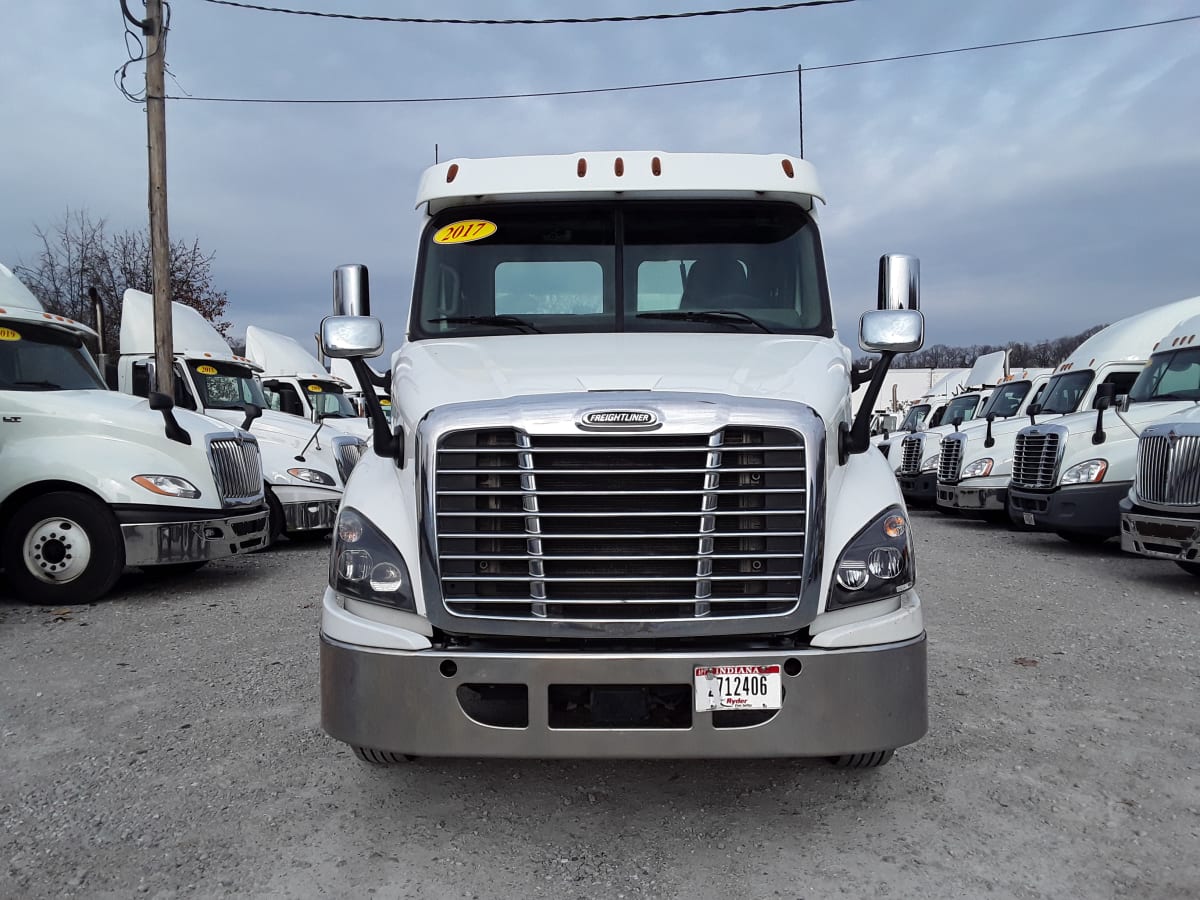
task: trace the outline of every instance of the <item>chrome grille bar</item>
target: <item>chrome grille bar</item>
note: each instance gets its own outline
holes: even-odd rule
[[[1165,506],[1180,507],[1200,506],[1200,435],[1175,433],[1173,428],[1166,433],[1147,429],[1139,441],[1137,459],[1136,484],[1137,496],[1145,501]]]
[[[957,484],[961,478],[961,466],[964,446],[967,438],[963,435],[957,434],[945,437],[942,442],[937,481],[944,484]]]
[[[899,469],[899,475],[915,475],[919,473],[924,439],[924,435],[908,435],[903,440],[901,446],[901,463]]]
[[[249,505],[261,501],[263,493],[260,453],[256,438],[244,434],[212,435],[208,440],[208,456],[215,483],[223,506]]]
[[[1012,484],[1019,487],[1042,490],[1048,490],[1054,487],[1061,441],[1060,434],[1054,431],[1045,432],[1027,429],[1018,432],[1016,437],[1012,477]]]

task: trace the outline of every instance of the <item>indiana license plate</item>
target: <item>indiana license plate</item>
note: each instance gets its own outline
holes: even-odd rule
[[[700,712],[730,709],[780,709],[782,704],[782,689],[781,668],[780,664],[760,665],[697,666],[694,669],[695,699],[695,711]]]

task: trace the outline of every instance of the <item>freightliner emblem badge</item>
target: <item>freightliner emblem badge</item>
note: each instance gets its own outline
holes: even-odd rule
[[[650,430],[659,427],[660,423],[657,414],[644,410],[594,410],[583,414],[577,424],[583,430]]]

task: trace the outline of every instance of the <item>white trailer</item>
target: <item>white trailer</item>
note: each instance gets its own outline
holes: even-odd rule
[[[188,411],[173,410],[169,398],[157,394],[148,401],[109,392],[84,343],[97,337],[94,330],[69,318],[48,313],[9,269],[0,265],[0,564],[19,599],[48,604],[86,603],[105,595],[126,566],[179,571],[196,569],[209,560],[253,551],[267,544],[267,521],[257,440],[247,432]]]
[[[250,430],[258,437],[261,451],[272,540],[286,533],[291,538],[317,537],[330,532],[345,483],[365,447],[361,439],[321,424],[314,424],[268,409],[256,367],[248,358],[234,354],[226,341],[195,309],[173,301],[172,314],[175,368],[175,404]],[[155,365],[152,296],[143,292],[128,289],[123,296],[118,383],[121,392],[147,397],[155,383]]]
[[[811,164],[791,157],[637,152],[448,161],[425,171],[416,200],[425,213],[406,343],[392,359],[393,426],[373,402],[373,445],[347,489],[338,519],[321,622],[322,724],[372,762],[397,762],[403,755],[575,757],[827,757],[852,768],[880,765],[927,728],[925,633],[905,506],[894,477],[869,441],[869,417],[893,355],[919,348],[923,334],[914,257],[881,260],[879,307],[859,322],[860,347],[883,354],[859,417],[851,408],[851,351],[839,338],[829,300],[815,215],[821,191]],[[382,325],[370,316],[341,315],[321,324],[324,354],[351,359],[371,401],[366,359],[382,352]],[[334,284],[338,309],[362,311],[364,268],[342,267]]]

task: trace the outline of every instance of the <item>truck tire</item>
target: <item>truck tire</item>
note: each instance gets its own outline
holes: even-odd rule
[[[371,765],[386,766],[400,764],[413,760],[414,756],[358,746],[352,746],[352,750],[358,759]]]
[[[849,769],[864,769],[877,768],[887,764],[894,757],[894,750],[883,750],[866,753],[848,754],[830,758],[829,762],[836,768]]]
[[[33,603],[66,605],[93,602],[106,594],[121,574],[125,559],[124,546],[117,520],[107,505],[89,495],[67,491],[56,491],[34,498],[16,511],[0,539],[0,554],[11,585],[17,596]]]
[[[285,526],[285,518],[281,504],[269,486],[265,486],[265,492],[268,509],[268,546],[277,543],[284,534]]]

